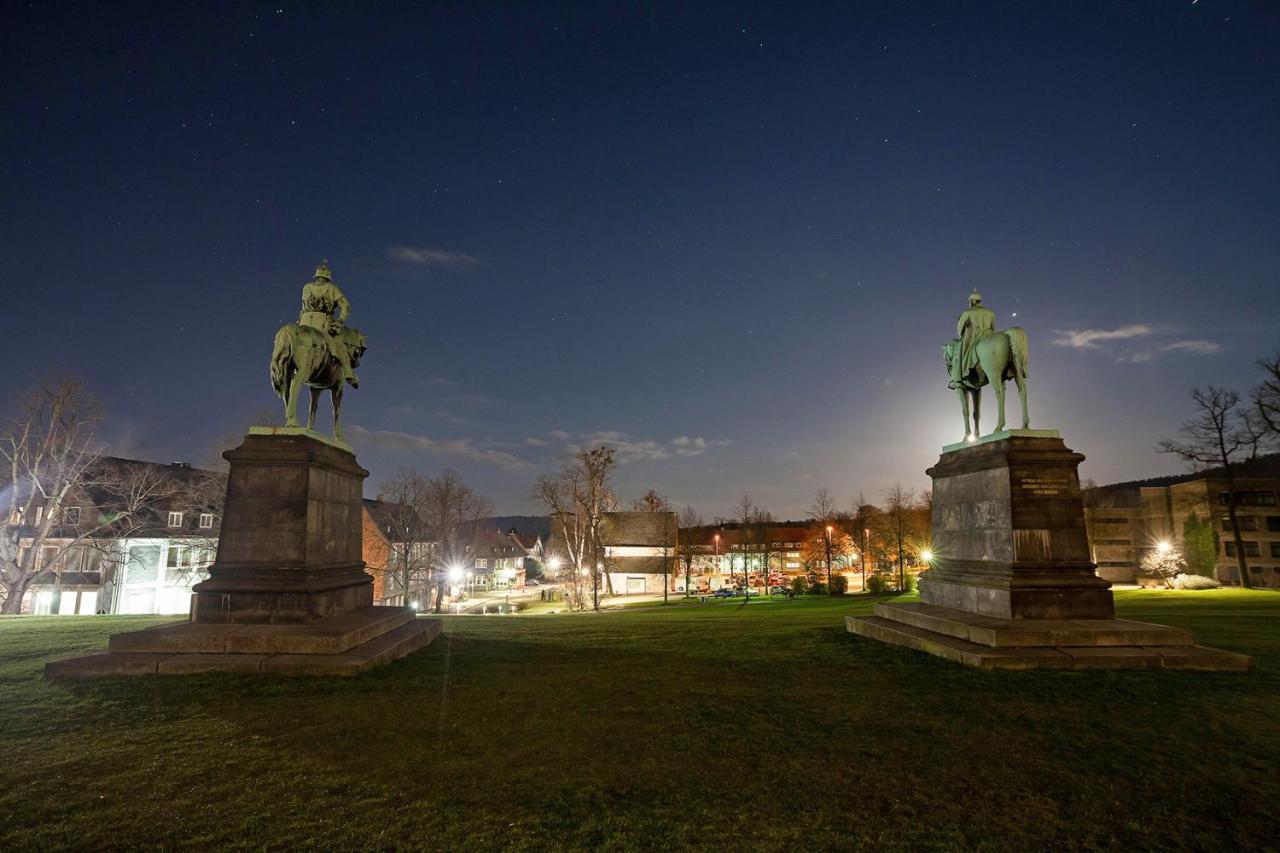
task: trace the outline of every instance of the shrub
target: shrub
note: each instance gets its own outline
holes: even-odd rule
[[[1180,574],[1175,577],[1173,584],[1175,589],[1192,590],[1215,589],[1220,587],[1221,585],[1218,581],[1212,578],[1200,575],[1190,574]]]
[[[842,596],[847,592],[848,586],[848,579],[842,575],[837,575],[832,577],[830,588],[830,594],[837,596]]]
[[[915,589],[917,579],[915,575],[906,574],[904,580],[904,586],[901,592],[908,593]]]
[[[794,594],[798,595],[802,595],[807,593],[809,589],[808,581],[803,577],[796,577],[791,582],[791,589]]]
[[[1173,581],[1176,576],[1183,574],[1186,568],[1186,564],[1181,554],[1163,543],[1160,547],[1147,553],[1142,559],[1137,574],[1139,578],[1153,578],[1162,582],[1169,588],[1173,588]]]
[[[868,591],[873,594],[883,594],[887,589],[887,584],[882,574],[877,572],[872,574],[868,577],[866,586]]]
[[[826,584],[822,582],[818,582],[810,586],[809,593],[813,595],[826,595],[828,591],[828,588]]]

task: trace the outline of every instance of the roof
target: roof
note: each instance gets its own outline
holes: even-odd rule
[[[605,512],[601,527],[601,536],[604,544],[608,546],[675,546],[678,524],[675,512],[632,512]]]
[[[373,523],[389,541],[403,541],[410,535],[415,535],[418,541],[428,540],[426,522],[408,505],[394,502],[365,498],[361,501]]]
[[[536,549],[541,537],[537,534],[524,534],[512,528],[509,534],[514,541],[528,552]]]

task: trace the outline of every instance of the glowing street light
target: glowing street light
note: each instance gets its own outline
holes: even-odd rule
[[[463,580],[464,574],[462,567],[456,565],[449,568],[448,575],[449,580],[455,584],[459,583]]]
[[[547,566],[552,572],[556,572],[561,568],[562,562],[559,557],[551,557],[547,562]]]
[[[928,563],[932,561],[933,557],[933,552],[928,549],[922,550],[920,555],[923,562]]]
[[[1171,543],[1165,540],[1162,540],[1157,543],[1156,550],[1161,555],[1167,555],[1172,551],[1172,547]]]

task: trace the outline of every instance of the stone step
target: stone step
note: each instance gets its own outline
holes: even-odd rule
[[[341,653],[275,654],[220,653],[200,651],[183,653],[163,652],[108,652],[51,662],[45,666],[45,675],[49,678],[77,678],[158,674],[187,674],[213,672],[256,672],[293,675],[326,675],[355,676],[381,664],[401,658],[427,645],[441,633],[441,620],[417,619],[399,625]]]
[[[345,652],[412,621],[415,617],[414,610],[402,607],[374,606],[340,614],[312,624],[207,624],[183,622],[143,630],[112,635],[108,642],[108,651],[118,653],[198,653],[264,655],[277,654],[337,654]]]
[[[888,602],[876,606],[875,615],[881,618],[989,647],[1070,647],[1193,646],[1193,634],[1185,629],[1121,619],[1088,620],[1084,619],[1003,619],[917,602]]]
[[[1070,669],[1170,669],[1243,672],[1251,668],[1252,658],[1246,655],[1200,646],[1064,646],[996,647],[984,645],[878,616],[847,616],[846,625],[848,632],[871,639],[924,652],[973,667],[991,669],[1030,669],[1047,668]]]

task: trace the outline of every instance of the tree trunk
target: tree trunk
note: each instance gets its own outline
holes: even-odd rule
[[[1247,561],[1236,510],[1235,493],[1230,482],[1228,488],[1228,515],[1233,539],[1235,547],[1240,586],[1244,588],[1250,588],[1247,570]]]
[[[9,615],[16,615],[20,613],[22,601],[29,587],[33,576],[29,576],[11,583],[5,583],[6,594],[3,604],[0,604],[0,614]]]

